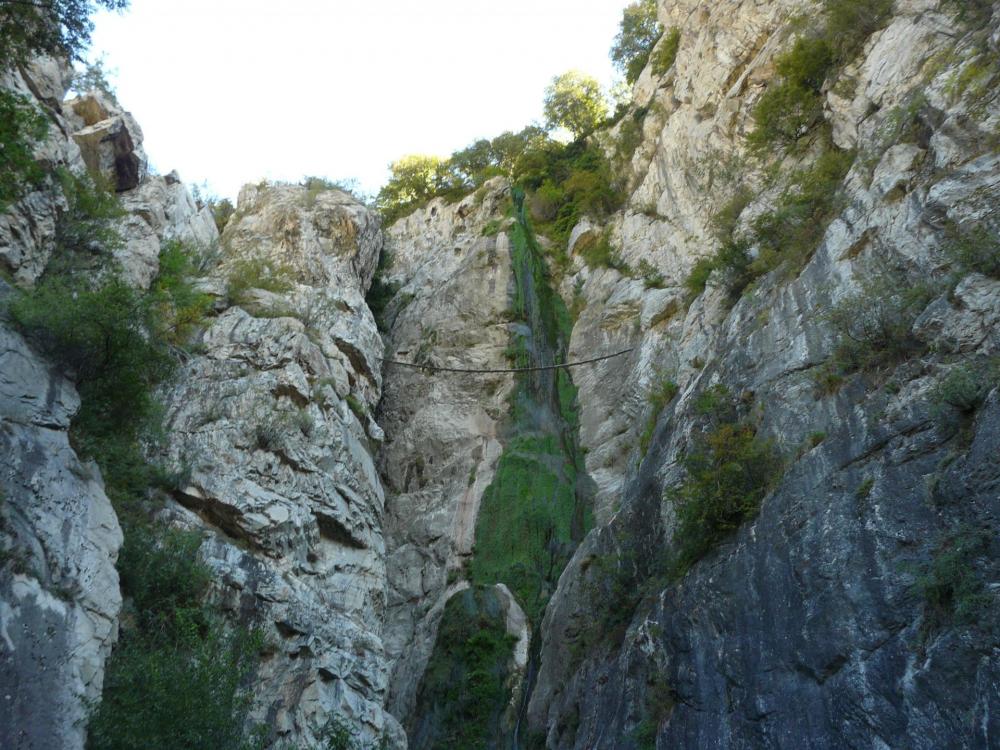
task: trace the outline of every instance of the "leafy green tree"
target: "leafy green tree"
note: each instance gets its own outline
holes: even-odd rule
[[[631,84],[637,80],[648,60],[653,48],[663,32],[663,28],[657,19],[657,0],[637,0],[624,9],[618,32],[611,49],[610,56],[616,68],[624,75],[627,82]]]
[[[379,193],[376,203],[386,221],[391,222],[405,215],[437,195],[459,195],[463,192],[461,188],[461,180],[454,175],[447,160],[440,157],[427,155],[408,155],[390,164],[390,178]]]
[[[546,89],[544,99],[544,113],[547,122],[551,128],[564,127],[578,139],[593,132],[608,116],[608,105],[597,79],[577,71],[570,71],[554,78]]]
[[[45,55],[78,59],[89,45],[93,28],[90,17],[99,7],[120,11],[128,7],[129,0],[49,0],[6,0],[0,4],[0,68],[6,69],[35,55]]]

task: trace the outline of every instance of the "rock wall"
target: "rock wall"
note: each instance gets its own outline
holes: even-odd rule
[[[332,718],[338,717],[362,730],[362,738],[395,737],[399,729],[383,709],[389,671],[381,636],[386,613],[386,561],[382,528],[384,496],[373,458],[384,435],[371,416],[381,393],[381,341],[364,297],[383,243],[377,217],[347,194],[336,190],[313,192],[297,186],[246,186],[222,237],[219,263],[205,287],[218,295],[218,313],[200,339],[200,353],[190,360],[166,396],[169,463],[187,477],[175,495],[174,522],[207,532],[202,554],[213,572],[213,597],[220,609],[237,622],[260,628],[272,647],[255,678],[253,719],[264,722],[283,741],[312,743]]]
[[[499,433],[513,379],[508,375],[465,376],[432,373],[387,364],[378,420],[387,435],[378,463],[388,493],[386,519],[387,562],[389,581],[386,646],[393,663],[389,708],[401,721],[410,718],[421,676],[434,647],[438,627],[447,599],[461,588],[465,566],[472,553],[476,520],[483,493],[489,485],[502,450]],[[508,235],[498,225],[504,221],[510,198],[505,181],[489,181],[482,191],[450,206],[440,199],[388,228],[385,283],[399,287],[385,312],[387,358],[448,367],[495,369],[507,367],[509,299],[513,282]],[[483,231],[493,221],[498,231]]]
[[[95,464],[80,462],[69,441],[69,426],[80,404],[74,385],[19,336],[4,313],[0,319],[0,451],[4,457],[0,478],[0,746],[27,750],[76,749],[84,747],[88,706],[100,698],[106,660],[117,637],[121,597],[115,563],[123,535]],[[62,169],[81,174],[89,165],[117,189],[126,213],[117,225],[124,241],[116,256],[125,277],[137,286],[147,287],[157,272],[161,241],[171,238],[208,246],[218,235],[210,212],[199,209],[175,174],[162,177],[146,173],[141,133],[131,116],[103,94],[95,93],[63,101],[70,78],[69,67],[41,58],[0,83],[33,101],[50,120],[49,137],[37,145],[36,156],[52,174],[0,217],[0,269],[17,284],[27,286],[38,280],[52,257],[59,220],[69,208],[54,171]],[[9,284],[0,280],[0,307],[15,291]],[[93,134],[112,130],[120,135],[115,143]],[[120,181],[118,168],[129,170],[130,179]]]
[[[782,185],[769,187],[746,153],[743,137],[753,126],[750,109],[774,75],[773,58],[792,44],[792,15],[811,7],[797,3],[675,2],[661,6],[661,20],[682,32],[676,64],[660,78],[647,69],[636,86],[636,106],[647,107],[642,141],[633,159],[630,207],[610,222],[615,244],[633,268],[644,259],[664,276],[661,290],[610,269],[580,270],[564,282],[568,291],[580,279],[587,304],[572,334],[577,353],[635,345],[632,360],[603,363],[577,377],[588,468],[600,486],[599,516],[604,522],[577,551],[546,614],[541,668],[529,718],[551,748],[712,747],[991,747],[1000,736],[996,718],[1000,645],[995,628],[1000,464],[996,461],[996,389],[960,438],[934,414],[931,391],[957,364],[996,355],[1000,281],[958,269],[942,250],[947,222],[995,224],[1000,186],[995,134],[1000,115],[995,97],[954,87],[973,57],[965,27],[936,2],[898,2],[891,20],[822,92],[835,143],[859,154],[845,181],[843,205],[803,270],[787,280],[780,269],[760,279],[731,308],[716,276],[689,307],[679,280],[717,245],[709,220],[741,184],[753,190],[739,226],[775,206]],[[778,445],[787,463],[778,488],[765,499],[759,514],[673,586],[654,576],[678,543],[670,490],[683,479],[682,459],[701,423],[696,398],[718,383],[751,404],[757,430]],[[930,280],[956,274],[953,293],[943,289],[912,326],[924,353],[878,375],[855,375],[835,392],[823,392],[814,381],[836,344],[828,312],[889,264],[901,278]],[[975,575],[984,583],[985,609],[975,622],[936,628],[915,582],[964,529],[983,533],[992,543],[975,558]],[[648,586],[620,633],[575,659],[573,646],[593,623],[603,561],[611,559],[630,585]],[[669,377],[681,393],[659,416],[648,455],[641,455],[636,439],[653,408],[644,402],[653,385]],[[903,112],[915,112],[916,126],[901,134],[896,126]],[[783,168],[810,163],[798,156]]]

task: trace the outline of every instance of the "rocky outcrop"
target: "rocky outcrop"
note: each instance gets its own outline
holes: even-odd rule
[[[609,224],[617,247],[633,269],[643,259],[664,277],[655,291],[613,269],[579,270],[564,288],[580,284],[587,303],[572,334],[576,352],[633,344],[632,360],[606,363],[579,375],[582,443],[590,449],[586,464],[602,490],[598,516],[604,522],[577,551],[546,614],[542,664],[528,716],[552,748],[631,748],[644,739],[661,747],[989,747],[996,743],[1000,644],[995,631],[998,487],[995,392],[959,436],[933,411],[932,390],[954,366],[997,354],[994,326],[1000,281],[962,271],[942,252],[947,222],[991,221],[1000,197],[997,156],[983,138],[1000,119],[994,100],[955,89],[956,68],[941,63],[942,44],[965,50],[962,26],[933,3],[900,2],[888,27],[876,32],[823,95],[835,142],[860,154],[845,181],[842,206],[804,269],[789,280],[780,269],[762,278],[731,307],[716,282],[688,306],[680,281],[696,260],[718,246],[708,223],[741,182],[757,191],[743,211],[740,226],[773,207],[783,186],[766,186],[742,146],[752,105],[773,73],[772,61],[791,41],[786,20],[803,6],[793,3],[679,3],[662,7],[663,21],[682,30],[677,63],[662,78],[645,72],[635,91],[648,112],[634,161],[630,207]],[[670,492],[684,477],[681,461],[702,423],[696,399],[713,385],[723,385],[750,406],[757,433],[771,438],[787,461],[781,480],[756,517],[674,584],[656,578],[678,543]],[[837,339],[827,313],[890,266],[897,278],[941,279],[941,294],[918,316],[912,331],[926,352],[878,375],[855,375],[837,390],[815,385]],[[916,583],[966,533],[981,533],[993,541],[970,563],[986,597],[978,621],[937,624]],[[595,644],[586,640],[610,562],[625,586],[648,587],[631,601],[624,631]],[[680,394],[657,418],[649,452],[643,457],[636,437],[651,415],[645,394],[666,378],[679,384]],[[907,111],[916,123],[908,130],[897,125]],[[582,659],[573,644],[591,643]],[[953,293],[944,279],[959,274]]]
[[[236,622],[260,628],[273,647],[255,678],[253,719],[264,722],[281,741],[310,743],[335,716],[363,729],[362,738],[398,741],[399,727],[383,709],[389,671],[382,638],[386,609],[386,555],[382,529],[384,497],[373,456],[384,435],[371,416],[381,393],[381,340],[364,298],[383,243],[376,216],[350,196],[334,189],[316,194],[299,187],[258,185],[245,188],[223,236],[219,265],[207,287],[219,296],[219,314],[200,338],[200,353],[190,360],[166,397],[170,463],[187,477],[176,494],[173,522],[202,530],[208,535],[201,552],[213,572],[213,600]]]
[[[105,661],[117,635],[117,618],[122,604],[115,563],[123,535],[94,464],[81,464],[70,445],[67,428],[80,403],[72,384],[53,370],[0,317],[0,453],[5,457],[0,474],[0,727],[0,747],[15,749],[83,748],[88,705],[101,696]],[[0,302],[12,292],[0,282]]]
[[[473,548],[476,519],[484,490],[490,485],[502,448],[499,434],[513,380],[510,375],[452,375],[386,365],[383,399],[377,417],[387,436],[378,461],[387,491],[386,533],[389,592],[385,645],[393,666],[389,707],[402,722],[409,718],[425,666],[432,653],[446,601],[458,588],[448,584],[462,579]],[[496,178],[478,193],[450,206],[440,199],[388,228],[384,281],[397,289],[385,313],[387,358],[446,367],[493,369],[509,367],[507,356],[510,295],[513,282],[508,234],[501,226],[510,198],[507,183]]]
[[[5,459],[0,476],[0,743],[5,748],[77,750],[84,747],[88,712],[101,695],[105,663],[116,639],[122,601],[115,564],[123,536],[95,463],[81,463],[69,441],[69,426],[81,403],[67,373],[59,373],[18,334],[6,317],[0,317],[0,448]],[[70,68],[53,60],[38,59],[1,83],[34,103],[50,119],[49,138],[37,144],[36,156],[51,175],[0,217],[0,267],[22,286],[36,283],[58,250],[58,230],[70,207],[56,172],[84,174],[89,166],[102,171],[115,165],[91,164],[74,135],[102,121],[125,122],[132,135],[112,146],[118,159],[141,165],[136,180],[116,183],[124,212],[116,227],[123,241],[114,254],[123,277],[137,287],[147,288],[158,272],[161,243],[172,238],[205,249],[219,238],[211,213],[197,207],[177,175],[147,176],[140,132],[129,114],[99,93],[64,103]],[[15,291],[1,281],[0,310]]]

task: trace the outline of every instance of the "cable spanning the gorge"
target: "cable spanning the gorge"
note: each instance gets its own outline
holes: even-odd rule
[[[583,360],[553,365],[518,368],[498,369],[479,369],[444,367],[380,358],[384,364],[388,364],[435,372],[443,372],[473,374],[502,374],[532,372],[552,370],[565,369],[607,360],[632,352],[635,348],[629,348],[609,355]]]

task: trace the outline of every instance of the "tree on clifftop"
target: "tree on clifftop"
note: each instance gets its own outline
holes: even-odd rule
[[[657,19],[657,0],[639,0],[627,6],[624,10],[618,34],[615,38],[610,54],[615,67],[622,73],[629,84],[635,83],[648,61],[650,54],[663,32],[663,28]]]
[[[545,91],[544,100],[544,112],[546,120],[551,128],[564,127],[578,139],[594,131],[608,116],[608,105],[597,80],[592,77],[576,71],[570,71],[554,78]]]

